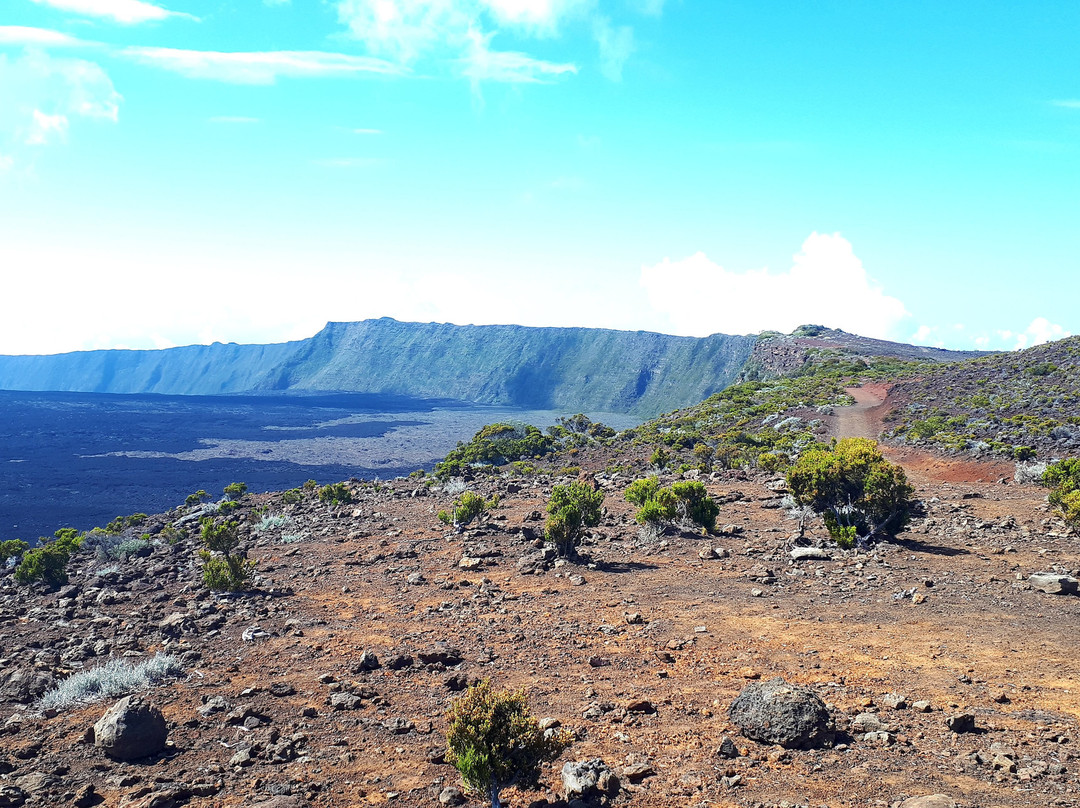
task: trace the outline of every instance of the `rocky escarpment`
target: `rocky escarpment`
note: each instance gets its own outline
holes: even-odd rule
[[[750,355],[757,337],[718,334],[699,339],[651,333],[579,328],[532,328],[512,325],[484,326],[406,323],[386,318],[352,323],[331,323],[310,339],[276,345],[209,345],[150,351],[90,351],[51,356],[0,356],[0,389],[189,395],[283,391],[358,392],[455,399],[476,403],[531,408],[652,415],[696,402],[730,385]]]

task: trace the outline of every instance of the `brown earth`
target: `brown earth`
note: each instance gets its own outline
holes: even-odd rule
[[[483,525],[456,535],[434,518],[454,497],[411,480],[353,485],[358,503],[334,510],[313,500],[284,507],[278,494],[246,498],[290,517],[301,542],[282,541],[281,531],[247,535],[251,556],[258,560],[263,592],[237,597],[212,596],[201,587],[192,537],[103,575],[87,561],[72,579],[79,589],[28,596],[5,576],[0,583],[0,660],[4,674],[35,669],[55,678],[124,652],[185,654],[187,676],[150,693],[170,721],[172,750],[141,763],[112,763],[83,738],[108,704],[91,705],[46,718],[11,700],[0,702],[0,788],[16,784],[37,805],[72,804],[77,791],[91,783],[109,806],[242,806],[290,793],[300,806],[435,805],[444,786],[461,784],[455,770],[439,762],[447,709],[462,678],[527,689],[535,715],[555,717],[579,739],[556,765],[544,768],[544,792],[504,792],[511,807],[560,802],[559,769],[564,761],[600,757],[618,773],[631,763],[647,763],[655,773],[624,787],[614,802],[631,806],[887,806],[905,796],[946,793],[961,806],[1080,806],[1080,713],[1074,639],[1080,599],[1031,590],[1029,573],[1080,568],[1076,542],[1047,511],[1042,489],[1012,482],[1011,469],[889,449],[907,470],[926,511],[894,540],[863,551],[840,552],[815,521],[803,538],[780,505],[781,483],[722,471],[704,479],[722,508],[716,536],[679,533],[651,541],[641,538],[622,491],[645,467],[632,452],[584,451],[580,460],[606,493],[607,516],[584,544],[582,561],[523,576],[517,560],[536,549],[552,478],[483,481],[473,488],[502,498]],[[749,681],[775,676],[813,687],[830,706],[841,732],[835,748],[788,752],[748,741],[728,719],[727,706]],[[835,435],[858,435],[876,429],[887,390],[868,386],[852,390],[859,404],[838,414]],[[874,712],[892,733],[874,741],[848,729],[852,717]],[[797,541],[827,547],[832,560],[793,562],[789,551]],[[957,734],[946,728],[946,716],[965,710],[975,714],[977,732]],[[888,693],[930,703],[928,712],[885,706]],[[337,692],[357,694],[356,709],[333,710],[329,699]],[[741,755],[729,761],[716,753],[723,736],[733,737]],[[377,653],[382,667],[366,672],[357,666],[364,649]],[[202,717],[198,707],[220,695],[228,709]],[[158,625],[176,612],[188,617],[178,632]],[[255,624],[269,636],[245,642],[241,634]],[[994,768],[994,743],[1013,751]],[[287,684],[296,692],[275,697],[273,684]],[[393,656],[411,657],[411,664],[391,670]]]

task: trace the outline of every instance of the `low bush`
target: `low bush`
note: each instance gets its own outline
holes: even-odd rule
[[[661,488],[657,477],[650,477],[634,481],[625,491],[626,500],[640,507],[634,519],[641,525],[650,527],[660,532],[677,523],[686,526],[696,525],[710,532],[714,530],[719,507],[709,495],[704,485],[699,481],[678,481],[668,488]]]
[[[887,534],[903,528],[910,513],[909,499],[913,493],[902,468],[886,461],[874,440],[863,438],[845,438],[830,447],[823,446],[804,452],[788,472],[787,482],[796,504],[808,506],[821,515],[830,534],[839,545],[850,548],[856,541],[865,542],[880,534]]]
[[[184,670],[177,658],[159,653],[151,659],[136,663],[122,659],[112,659],[102,666],[78,672],[59,683],[57,687],[43,695],[37,703],[38,710],[50,709],[59,711],[107,699],[115,698],[159,684],[167,679],[181,676]]]
[[[456,498],[451,511],[441,510],[437,513],[437,518],[445,524],[450,525],[459,530],[474,520],[482,516],[489,506],[482,496],[470,491],[464,491]]]
[[[234,482],[224,487],[223,492],[228,499],[234,501],[238,500],[246,494],[248,487],[246,483],[240,482]]]
[[[200,520],[201,528],[201,537],[204,547],[199,554],[203,563],[202,574],[204,583],[211,591],[241,591],[249,587],[254,571],[254,563],[236,551],[240,541],[239,534],[239,523],[231,520],[216,524],[210,517],[204,517]]]
[[[4,567],[11,563],[18,564],[29,547],[28,543],[22,540],[16,539],[0,541],[0,567]]]
[[[201,489],[188,495],[185,500],[185,505],[190,506],[196,506],[209,498],[209,494],[204,490]]]
[[[58,588],[68,582],[67,567],[71,557],[81,546],[83,538],[74,528],[63,528],[56,531],[52,541],[43,539],[40,547],[24,552],[14,574],[15,580],[24,584],[40,582],[52,589]]]
[[[553,487],[547,510],[549,514],[545,524],[545,539],[553,544],[560,556],[570,557],[574,555],[584,529],[599,524],[604,497],[602,491],[595,490],[585,483],[575,482],[567,485],[557,485]]]
[[[478,467],[491,467],[504,465],[515,460],[532,459],[550,454],[555,448],[554,441],[534,426],[524,424],[496,423],[484,427],[467,443],[461,443],[447,454],[444,460],[435,465],[435,474],[441,480],[468,476]]]
[[[342,482],[340,482],[323,486],[319,491],[318,497],[321,502],[334,506],[349,504],[355,501],[351,491],[346,484]]]
[[[537,788],[541,763],[555,760],[571,743],[570,735],[561,730],[541,731],[537,720],[531,716],[525,691],[498,691],[486,680],[468,688],[467,692],[453,703],[447,714],[448,721],[446,762],[458,770],[467,789],[483,796],[495,808],[501,808],[501,790],[510,787]]]
[[[1080,458],[1073,457],[1064,459],[1047,467],[1040,479],[1041,484],[1051,489],[1048,502],[1058,511],[1070,528],[1080,531]]]

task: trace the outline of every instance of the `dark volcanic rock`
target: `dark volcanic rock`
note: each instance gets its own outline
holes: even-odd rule
[[[94,726],[94,743],[111,757],[121,760],[135,760],[153,755],[165,749],[168,731],[164,717],[160,711],[138,694],[124,698],[111,707]]]
[[[749,684],[733,702],[729,710],[729,716],[747,738],[766,743],[778,744],[786,748],[799,749],[815,748],[831,744],[834,736],[829,713],[820,698],[808,688],[790,684],[779,677],[766,682]]]

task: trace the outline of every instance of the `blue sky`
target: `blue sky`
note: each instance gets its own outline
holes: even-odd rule
[[[159,347],[209,341],[270,342],[309,336],[328,321],[390,316],[405,320],[595,326],[698,335],[783,330],[811,321],[863,334],[955,348],[1012,348],[1080,332],[1080,5],[1068,1],[1027,3],[697,2],[690,0],[71,0],[3,0],[0,26],[0,353],[45,353],[98,347]]]

